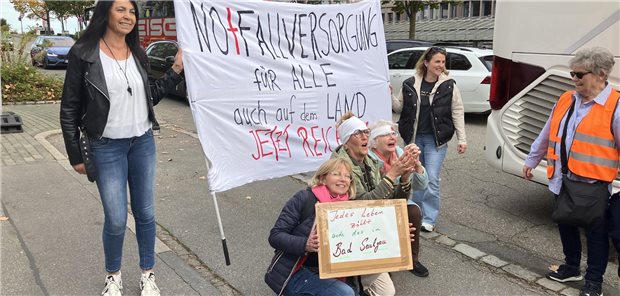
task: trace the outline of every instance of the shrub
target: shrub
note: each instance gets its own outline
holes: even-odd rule
[[[30,64],[28,55],[24,53],[24,48],[28,40],[32,40],[32,36],[27,34],[23,36],[18,48],[17,53],[15,50],[9,51],[0,50],[0,56],[2,57],[1,76],[2,87],[1,92],[1,98],[2,102],[16,102],[35,101],[58,100],[61,98],[62,94],[63,81],[57,77],[43,73]]]

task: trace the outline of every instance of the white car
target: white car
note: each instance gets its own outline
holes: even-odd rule
[[[464,108],[466,113],[483,113],[490,110],[489,100],[492,62],[493,56],[493,50],[464,47],[447,47],[446,67],[450,74],[454,79],[461,92]],[[415,66],[420,57],[428,47],[415,47],[396,50],[387,55],[388,61],[390,78],[390,82],[395,91],[400,92],[404,80],[414,75],[415,71]]]

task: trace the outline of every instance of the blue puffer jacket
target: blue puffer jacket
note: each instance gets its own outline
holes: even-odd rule
[[[274,292],[280,296],[293,273],[294,268],[297,264],[302,256],[306,255],[305,246],[315,220],[314,207],[312,207],[311,215],[304,221],[300,221],[304,206],[310,197],[316,202],[316,197],[309,188],[298,192],[290,199],[286,203],[273,227],[270,232],[269,241],[270,245],[275,249],[275,255],[265,274],[265,281]]]

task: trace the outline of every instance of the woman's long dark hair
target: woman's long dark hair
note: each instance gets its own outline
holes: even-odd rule
[[[98,47],[99,41],[104,35],[107,29],[110,11],[114,2],[113,0],[99,0],[94,9],[92,17],[89,24],[76,43],[79,44],[83,44],[85,49],[93,49]],[[125,41],[128,45],[132,53],[138,60],[145,69],[148,69],[148,62],[147,57],[144,51],[140,46],[138,29],[139,13],[136,1],[131,0],[131,3],[135,9],[136,21],[132,31],[127,34],[125,38]]]

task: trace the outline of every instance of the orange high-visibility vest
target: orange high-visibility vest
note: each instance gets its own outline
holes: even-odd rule
[[[614,112],[620,96],[619,92],[613,89],[604,106],[594,103],[591,109],[578,125],[568,156],[568,168],[572,173],[582,177],[608,182],[612,182],[617,177],[620,153],[614,139],[611,127]],[[551,116],[549,143],[547,151],[547,178],[552,179],[555,167],[555,163],[560,161],[560,151],[555,151],[556,143],[560,144],[561,140],[560,131],[560,123],[572,104],[574,91],[568,91],[561,95]]]

